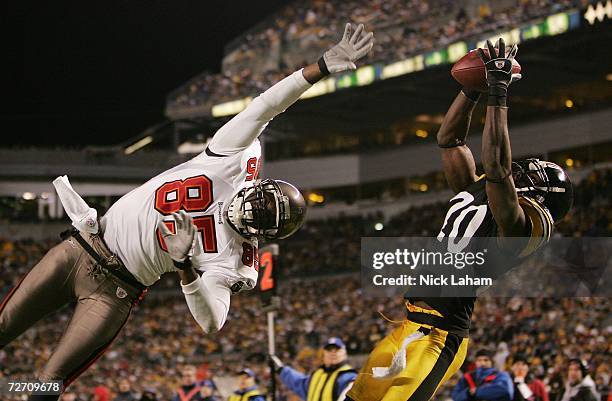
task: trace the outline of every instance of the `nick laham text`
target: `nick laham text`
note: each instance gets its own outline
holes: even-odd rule
[[[454,275],[447,276],[441,275],[415,275],[417,276],[403,274],[395,277],[385,277],[381,275],[377,275],[373,276],[373,284],[377,286],[433,286],[437,287],[442,286],[488,286],[493,285],[493,279],[485,277],[458,276]]]

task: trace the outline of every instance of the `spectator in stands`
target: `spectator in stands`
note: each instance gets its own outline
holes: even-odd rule
[[[78,401],[77,397],[75,393],[70,391],[65,391],[61,396],[60,401]]]
[[[119,383],[119,387],[118,392],[116,396],[113,400],[114,401],[137,401],[136,396],[132,393],[131,389],[131,385],[128,379],[122,379]]]
[[[323,349],[323,364],[310,375],[305,375],[290,367],[284,365],[280,359],[274,355],[271,355],[272,360],[276,366],[283,384],[296,394],[303,400],[310,400],[315,399],[323,401],[344,400],[346,394],[351,387],[357,375],[356,371],[347,363],[347,356],[346,347],[343,341],[337,337],[331,337],[326,343]]]
[[[141,397],[139,401],[158,401],[158,393],[156,389],[152,387],[145,387],[142,392],[142,393]]]
[[[107,387],[103,385],[100,385],[95,387],[92,401],[110,401],[110,391]]]
[[[472,372],[465,373],[452,391],[452,397],[453,401],[469,401],[473,400],[492,401],[509,401],[513,400],[514,392],[512,381],[508,373],[500,371],[492,367],[492,354],[489,350],[481,349],[476,354],[475,367],[477,368]]]
[[[567,379],[563,393],[561,394],[560,401],[599,401],[599,395],[596,389],[595,383],[589,375],[587,367],[585,362],[576,358],[569,360],[568,364]]]
[[[550,401],[544,384],[529,372],[529,363],[525,354],[518,354],[513,357],[512,371],[511,375],[514,383],[514,401]]]
[[[196,373],[197,371],[194,365],[186,365],[182,370],[182,382],[175,395],[171,401],[204,401],[204,398],[201,393],[202,388],[197,381]]]
[[[238,388],[228,399],[228,401],[266,401],[265,394],[257,387],[255,373],[250,368],[245,368],[238,372]]]

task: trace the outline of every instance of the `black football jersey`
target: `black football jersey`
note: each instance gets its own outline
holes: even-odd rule
[[[553,221],[548,211],[535,201],[526,197],[519,197],[519,202],[525,211],[531,234],[520,253],[511,255],[506,251],[499,248],[498,242],[498,226],[489,207],[486,189],[486,180],[483,176],[463,191],[454,196],[450,201],[448,210],[442,227],[437,237],[439,244],[445,249],[451,252],[479,251],[485,247],[498,257],[491,262],[497,271],[490,276],[498,277],[521,262],[524,257],[528,256],[547,242],[552,231]],[[411,297],[408,291],[404,298],[409,302],[423,301],[441,314],[443,323],[441,328],[466,337],[470,327],[472,314],[476,297]],[[418,320],[418,314],[411,316],[409,312],[409,319],[414,321]]]

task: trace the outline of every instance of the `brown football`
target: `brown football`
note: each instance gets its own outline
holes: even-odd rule
[[[477,50],[472,50],[456,62],[451,69],[451,74],[454,79],[466,88],[477,90],[483,92],[487,91],[487,86],[485,74],[484,64],[478,55]],[[521,73],[521,67],[517,61],[513,59],[512,74]],[[488,49],[483,49],[486,55],[488,55]]]

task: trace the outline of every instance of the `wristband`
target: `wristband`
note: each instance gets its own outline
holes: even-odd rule
[[[181,262],[180,262],[173,260],[173,263],[176,268],[180,270],[184,270],[192,267],[192,262],[190,257],[188,256]]]
[[[317,63],[322,74],[326,76],[329,75],[330,75],[330,73],[328,69],[323,56],[321,56],[318,61]]]
[[[498,85],[489,87],[488,106],[496,106],[507,107],[507,91],[508,87],[504,85]]]

